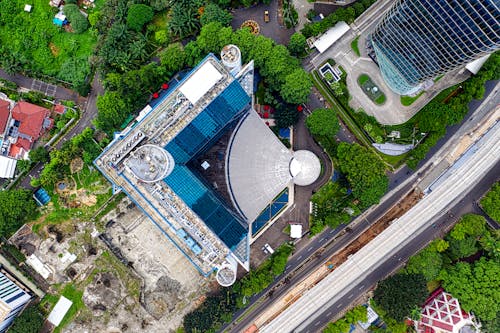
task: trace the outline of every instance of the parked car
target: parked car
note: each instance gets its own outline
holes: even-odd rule
[[[269,16],[269,12],[270,11],[266,10],[264,12],[264,20],[266,23],[269,22],[270,18]]]

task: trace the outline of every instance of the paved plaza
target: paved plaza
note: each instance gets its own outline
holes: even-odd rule
[[[465,69],[456,70],[447,74],[424,92],[411,106],[403,106],[400,101],[400,96],[392,91],[386,84],[377,65],[368,55],[366,47],[366,39],[369,33],[378,23],[393,2],[381,0],[373,5],[351,25],[351,29],[331,47],[323,53],[312,58],[311,63],[317,69],[327,60],[331,58],[346,70],[347,74],[346,82],[351,96],[350,105],[355,111],[361,109],[366,113],[375,117],[379,123],[386,125],[400,124],[407,121],[442,90],[463,81],[470,76]],[[358,77],[363,74],[367,74],[386,96],[386,101],[381,105],[376,105],[362,90],[357,81]],[[351,42],[359,36],[358,45],[360,53],[359,58],[351,48]]]

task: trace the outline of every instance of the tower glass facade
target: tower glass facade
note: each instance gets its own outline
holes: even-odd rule
[[[6,332],[7,330],[12,324],[14,320],[30,301],[31,297],[28,293],[11,280],[4,274],[0,271],[0,315],[3,319],[0,323],[0,333]]]
[[[398,0],[375,29],[371,36],[371,41],[382,75],[391,89],[397,93],[404,95],[416,92],[422,82],[448,72],[498,49],[500,45],[500,0],[495,0]]]

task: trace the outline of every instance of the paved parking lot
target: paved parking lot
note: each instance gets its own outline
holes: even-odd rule
[[[282,44],[287,45],[290,37],[294,32],[294,29],[287,29],[279,25],[278,18],[278,0],[274,0],[268,5],[261,4],[247,8],[243,8],[232,10],[233,20],[231,24],[234,29],[239,29],[243,22],[250,19],[256,21],[260,27],[260,34],[261,34],[274,40],[278,44]],[[270,20],[268,23],[264,23],[264,11],[269,10]]]
[[[56,85],[49,84],[39,80],[34,79],[32,82],[31,90],[35,90],[40,92],[48,96],[52,96],[53,97],[56,95],[57,87]]]

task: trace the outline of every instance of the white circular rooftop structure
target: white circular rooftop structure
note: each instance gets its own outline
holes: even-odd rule
[[[223,65],[227,67],[231,72],[234,75],[240,71],[242,66],[241,53],[240,49],[236,45],[230,44],[223,47],[221,51],[221,58]]]
[[[290,174],[292,175],[294,184],[301,186],[305,186],[309,185],[313,183],[317,180],[321,172],[321,164],[319,158],[315,154],[310,151],[306,150],[299,150],[294,152],[292,160],[290,162]]]
[[[235,282],[236,278],[236,271],[233,266],[227,264],[223,264],[217,271],[216,276],[217,281],[220,285],[224,287],[228,287],[232,285]]]
[[[136,149],[125,162],[126,165],[136,178],[147,183],[155,182],[165,178],[171,173],[175,166],[175,162],[171,154],[161,147],[153,144],[146,144]]]

